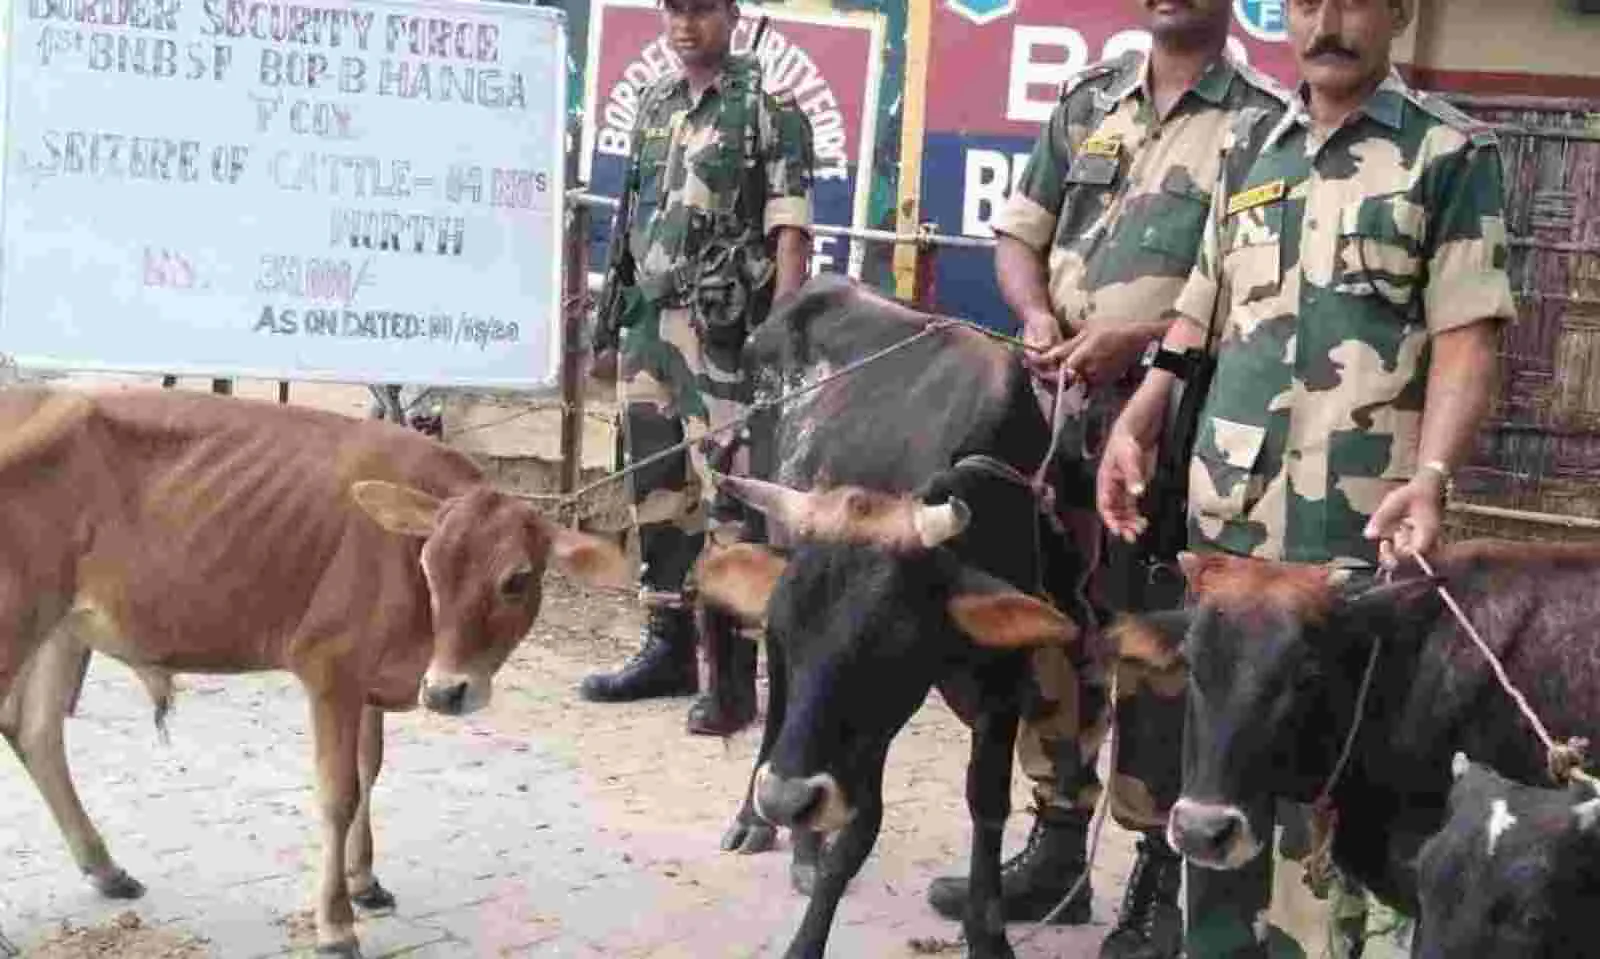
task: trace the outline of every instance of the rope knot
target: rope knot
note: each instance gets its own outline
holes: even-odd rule
[[[1588,739],[1581,737],[1571,737],[1564,743],[1555,743],[1550,746],[1548,757],[1548,768],[1554,780],[1559,783],[1565,783],[1583,776],[1583,767],[1589,744]]]

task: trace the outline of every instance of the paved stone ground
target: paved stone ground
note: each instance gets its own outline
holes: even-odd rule
[[[683,734],[686,699],[620,706],[583,704],[572,691],[582,674],[614,665],[634,649],[639,613],[630,596],[581,591],[552,576],[541,621],[499,677],[495,701],[484,714],[459,720],[410,713],[389,719],[385,769],[375,792],[378,875],[400,902],[393,915],[364,919],[359,928],[366,956],[745,957],[780,956],[806,905],[787,885],[788,847],[752,858],[721,853],[716,844],[744,786],[759,733],[753,729],[724,743]],[[0,934],[37,957],[260,957],[307,953],[318,847],[306,705],[288,676],[183,677],[168,744],[158,741],[141,688],[122,665],[96,656],[77,717],[68,724],[68,750],[85,803],[121,864],[150,888],[134,903],[105,903],[78,876],[42,801],[14,757],[0,757]],[[969,834],[962,794],[966,733],[935,695],[895,742],[885,785],[890,808],[877,847],[840,907],[828,954],[843,957],[910,957],[912,938],[952,939],[958,930],[929,911],[922,896],[931,877],[964,865]],[[1095,877],[1095,924],[1044,930],[1026,943],[1029,926],[1013,926],[1012,939],[1021,957],[1095,956],[1130,863],[1131,837],[1107,823]],[[1019,847],[1030,817],[1014,814],[1006,849]],[[361,416],[364,390],[333,397]],[[1015,809],[1027,806],[1021,775],[1014,777]]]
[[[718,852],[719,831],[734,808],[758,738],[753,730],[724,743],[683,734],[684,699],[610,707],[581,703],[571,691],[581,674],[624,656],[638,621],[630,599],[577,591],[554,579],[541,624],[502,674],[489,711],[460,721],[411,713],[389,719],[386,766],[375,796],[379,875],[400,901],[395,914],[362,921],[360,931],[367,956],[583,956],[738,957],[780,955],[805,906],[785,881],[787,850],[747,858]],[[69,752],[85,802],[122,865],[149,886],[148,896],[131,904],[101,902],[79,878],[40,799],[15,759],[0,760],[0,928],[17,945],[41,955],[265,957],[306,950],[317,847],[305,705],[288,677],[185,677],[167,746],[158,742],[142,692],[124,666],[96,656],[77,718],[69,722]],[[895,744],[888,777],[890,807],[878,846],[841,906],[829,954],[841,956],[909,956],[912,937],[954,937],[956,928],[932,915],[921,899],[928,879],[963,859],[968,833],[960,794],[965,731],[934,697]],[[1024,957],[1093,955],[1128,866],[1128,836],[1107,824],[1096,881],[1096,926],[1047,930],[1017,950]],[[107,951],[65,949],[61,926],[111,928],[126,909],[141,920]],[[1009,848],[1018,845],[1028,817],[1015,815]],[[595,621],[610,621],[598,637],[588,632]]]

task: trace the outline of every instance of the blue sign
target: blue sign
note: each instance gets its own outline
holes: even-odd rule
[[[1233,5],[1235,17],[1243,28],[1252,36],[1262,41],[1283,42],[1287,40],[1287,16],[1285,0],[1235,0]]]
[[[948,7],[969,21],[980,24],[987,23],[1015,12],[1018,0],[947,0]]]

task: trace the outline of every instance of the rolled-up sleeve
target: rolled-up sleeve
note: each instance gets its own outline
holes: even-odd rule
[[[1036,141],[1017,184],[991,222],[992,232],[1013,237],[1036,251],[1044,252],[1051,244],[1063,198],[1065,177],[1071,161],[1071,150],[1068,135],[1068,103],[1062,102],[1057,107]]]
[[[1506,324],[1516,320],[1516,310],[1507,269],[1509,247],[1504,214],[1503,171],[1497,144],[1471,145],[1443,162],[1453,163],[1456,168],[1436,180],[1437,213],[1434,223],[1424,302],[1427,327],[1434,335],[1487,319]]]
[[[1220,178],[1213,188],[1211,206],[1193,268],[1174,304],[1174,309],[1202,328],[1214,327],[1222,311],[1217,309],[1221,283],[1220,271],[1222,226],[1227,202],[1225,181]],[[1218,340],[1222,331],[1215,329]]]
[[[780,227],[794,227],[810,233],[813,223],[814,144],[809,120],[792,97],[773,97],[769,102],[770,122],[763,131],[767,193],[764,211],[764,228],[769,235]]]

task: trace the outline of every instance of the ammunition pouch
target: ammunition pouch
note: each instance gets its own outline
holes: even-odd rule
[[[776,266],[750,228],[739,227],[731,216],[714,216],[697,211],[691,220],[689,253],[677,267],[642,279],[638,288],[646,301],[661,307],[688,307],[693,328],[711,346],[735,351],[741,348],[750,330],[764,319],[772,303]]]

